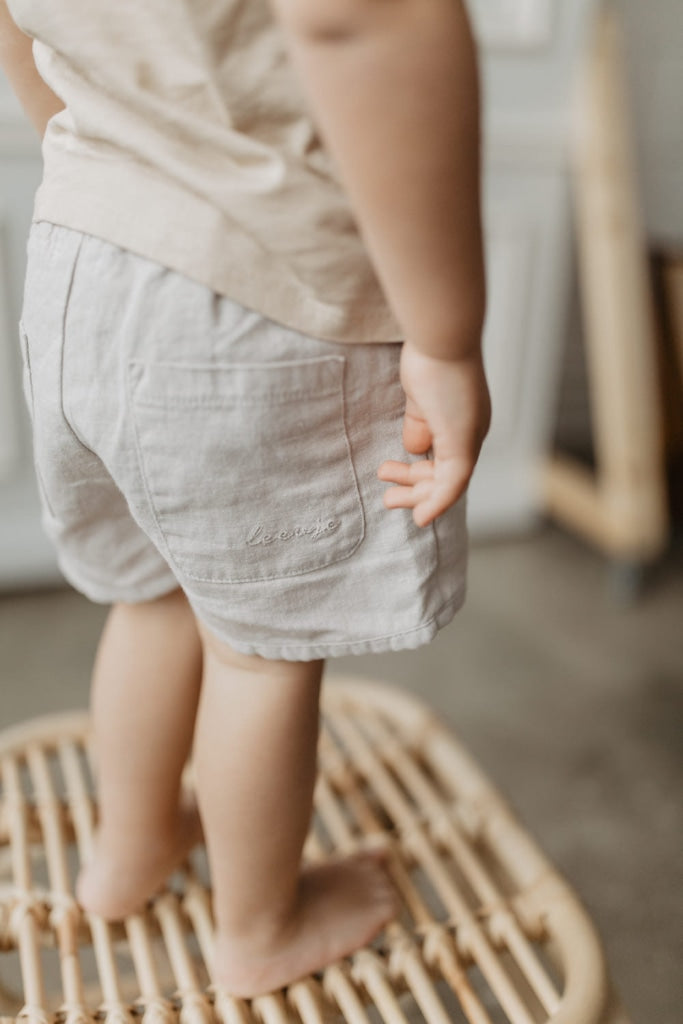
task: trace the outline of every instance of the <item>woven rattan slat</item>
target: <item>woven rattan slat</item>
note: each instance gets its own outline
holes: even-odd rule
[[[449,814],[450,808],[409,753],[388,728],[386,723],[376,716],[362,721],[375,750],[402,783],[424,815],[431,842],[440,843],[448,849],[470,889],[476,895],[479,907],[486,907],[489,914],[489,933],[496,945],[496,938],[509,949],[546,1010],[551,1013],[559,1004],[558,993],[535,958],[532,948],[513,913],[506,906],[503,896],[477,856],[471,842],[456,829]],[[466,902],[458,891],[458,886],[446,877],[444,881],[446,905],[451,895],[455,914]],[[473,920],[471,912],[468,916],[470,926]]]
[[[368,949],[280,992],[248,1003],[213,989],[210,974],[213,929],[205,859],[198,850],[145,911],[113,926],[80,910],[72,896],[77,865],[90,852],[96,823],[96,803],[89,762],[87,717],[82,713],[44,718],[0,734],[0,1005],[0,1024],[94,1024],[237,1024],[543,1024],[629,1024],[611,996],[601,947],[585,911],[463,747],[419,702],[390,687],[355,680],[326,685],[314,817],[305,852],[312,860],[380,842],[389,848],[388,870],[402,898],[402,913]]]
[[[339,714],[334,724],[368,781],[371,780],[393,820],[400,835],[402,848],[410,854],[429,878],[448,915],[448,919],[457,923],[460,952],[477,962],[504,1010],[513,1024],[533,1024],[533,1019],[505,973],[485,931],[480,925],[475,914],[456,887],[452,885],[442,860],[427,836],[423,823],[424,817],[422,806],[411,802],[391,777],[380,749],[374,748],[364,736],[359,720],[348,714]]]

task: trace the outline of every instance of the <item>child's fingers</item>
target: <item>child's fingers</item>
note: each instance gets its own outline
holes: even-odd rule
[[[417,525],[424,526],[431,522],[450,508],[460,499],[467,488],[474,466],[474,461],[461,457],[442,462],[436,461],[434,477],[429,487],[420,492],[412,514]]]
[[[411,397],[407,395],[403,424],[403,444],[406,451],[412,454],[425,454],[432,445],[432,433],[419,408]]]
[[[390,460],[385,461],[379,468],[378,473],[379,480],[400,485],[410,485],[433,476],[434,466],[431,460],[424,459],[413,463],[406,463]]]
[[[427,526],[450,508],[457,500],[464,490],[464,486],[448,485],[440,485],[436,484],[429,489],[429,493],[421,495],[413,506],[413,518],[416,524],[421,527]]]
[[[413,508],[413,518],[417,526],[421,527],[425,527],[435,520],[454,504],[455,499],[447,495],[436,493],[432,493],[427,499],[417,502]]]
[[[433,486],[433,481],[428,478],[410,484],[391,487],[384,493],[384,503],[387,508],[407,508],[414,509],[421,503],[429,499]]]
[[[388,489],[383,496],[383,500],[385,507],[389,509],[406,508],[414,508],[417,501],[413,487],[404,486],[406,487],[395,486]]]
[[[384,504],[388,509],[405,508],[412,509],[415,523],[419,526],[425,526],[434,521],[457,501],[466,489],[471,473],[471,465],[461,460],[450,460],[448,466],[428,459],[416,463],[406,464],[395,462],[387,462],[382,465],[378,474],[381,479],[396,484],[384,493]]]
[[[387,509],[412,509],[415,523],[419,526],[426,526],[444,512],[453,502],[449,494],[443,493],[443,489],[435,489],[433,484],[429,481],[424,481],[419,484],[412,486],[395,486],[388,489],[383,496],[384,504]]]

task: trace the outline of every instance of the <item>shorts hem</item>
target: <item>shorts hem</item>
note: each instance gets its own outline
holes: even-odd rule
[[[158,579],[151,581],[144,585],[116,588],[86,581],[59,560],[59,567],[68,583],[94,603],[99,604],[112,604],[116,603],[133,604],[142,603],[160,598],[178,589],[180,585],[174,577],[166,577],[162,580]]]
[[[464,604],[465,596],[465,585],[443,605],[433,617],[410,630],[405,630],[399,633],[382,635],[354,641],[324,642],[317,644],[298,643],[294,644],[243,643],[210,625],[195,609],[195,613],[213,635],[239,653],[258,656],[270,660],[298,661],[302,662],[354,655],[389,653],[412,649],[425,645],[432,641],[438,631],[447,625]]]

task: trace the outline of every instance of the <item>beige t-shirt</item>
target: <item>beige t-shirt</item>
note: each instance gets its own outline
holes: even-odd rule
[[[44,176],[36,196],[33,220],[47,220],[87,232],[157,261],[270,318],[320,338],[349,342],[397,341],[401,336],[380,288],[333,165],[318,136],[267,0],[116,0],[8,0],[16,23],[34,39],[34,56],[40,74],[67,106],[50,120],[43,143]]]

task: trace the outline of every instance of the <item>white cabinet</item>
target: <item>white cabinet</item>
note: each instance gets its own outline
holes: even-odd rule
[[[13,472],[20,454],[19,431],[15,407],[14,389],[15,375],[11,349],[12,344],[7,281],[8,271],[6,264],[6,247],[4,243],[5,225],[0,218],[0,311],[2,311],[2,322],[0,322],[0,481],[9,479]]]
[[[470,490],[469,517],[472,533],[507,531],[531,526],[540,512],[538,466],[551,441],[563,344],[566,332],[571,274],[571,194],[569,173],[575,82],[595,0],[469,0],[475,26],[482,46],[485,124],[485,219],[489,304],[484,344],[493,402],[493,422]]]
[[[495,532],[523,528],[531,523],[539,510],[537,467],[552,434],[558,369],[568,296],[569,265],[567,181],[561,168],[530,169],[522,167],[491,172],[486,217],[489,304],[484,339],[484,352],[493,404],[492,426],[470,488],[469,517],[472,532]]]
[[[500,48],[505,50],[516,49],[526,49],[540,45],[545,47],[551,39],[555,4],[553,0],[470,0],[470,12],[480,40],[489,52]]]
[[[41,529],[39,506],[32,465],[29,424],[22,393],[21,364],[17,326],[21,306],[26,244],[34,194],[40,179],[41,169],[39,143],[34,131],[25,120],[5,81],[0,76],[0,587],[48,582],[59,579],[53,552]]]

